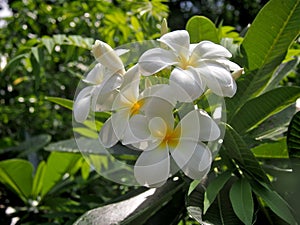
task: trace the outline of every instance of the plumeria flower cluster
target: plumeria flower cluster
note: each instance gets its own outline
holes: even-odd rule
[[[110,112],[110,118],[105,121],[99,133],[99,140],[105,148],[110,148],[119,143],[129,148],[140,152],[139,156],[134,165],[134,177],[139,184],[152,187],[160,186],[166,182],[169,177],[173,175],[180,169],[184,174],[192,179],[201,180],[209,172],[212,161],[212,154],[207,143],[219,139],[221,131],[218,125],[207,112],[193,105],[194,101],[203,95],[208,89],[216,95],[227,97],[232,97],[236,91],[236,84],[232,74],[239,74],[243,71],[238,65],[230,61],[231,53],[225,48],[209,41],[203,41],[197,44],[190,44],[190,38],[188,33],[185,29],[164,34],[158,41],[161,43],[160,47],[149,49],[140,56],[136,64],[126,69],[120,57],[129,51],[125,50],[114,50],[107,44],[97,40],[92,47],[92,51],[97,63],[83,81],[89,85],[80,91],[74,103],[74,119],[81,123],[87,119],[90,111],[101,111]],[[158,76],[164,71],[168,71],[167,81],[162,83],[152,82],[149,76]],[[188,102],[194,106],[180,117],[176,112],[178,112],[177,106]]]

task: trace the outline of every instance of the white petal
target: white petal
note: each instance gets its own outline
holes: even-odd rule
[[[104,147],[109,148],[115,145],[118,141],[118,139],[115,133],[111,122],[111,118],[109,118],[103,125],[100,131],[99,136],[100,141],[103,145]]]
[[[210,150],[202,143],[198,143],[194,152],[190,159],[187,163],[182,169],[182,170],[185,174],[186,175],[192,179],[196,180],[200,180],[205,176],[207,175],[210,169],[212,161],[212,158]]]
[[[200,75],[205,80],[206,84],[212,91],[214,93],[220,96],[224,96],[231,97],[235,94],[236,90],[236,84],[230,73],[224,65],[212,60],[204,60],[206,61],[202,61],[200,66],[201,67],[197,68],[197,71]]]
[[[90,109],[90,96],[87,96],[87,97],[80,99],[79,98],[76,102],[75,100],[74,107],[73,111],[74,113],[74,117],[77,122],[83,122],[87,119]]]
[[[126,131],[124,132],[124,136],[122,142],[125,145],[131,144],[146,140],[149,140],[149,138],[151,134],[149,129],[148,126],[149,121],[147,117],[143,115],[137,114],[130,118],[129,123],[129,125]]]
[[[149,121],[147,117],[143,115],[138,114],[129,119],[129,124],[128,129],[124,132],[124,136],[122,142],[125,146],[129,144],[136,148],[137,149],[145,151],[153,150],[154,149],[159,145],[161,141],[151,135],[151,133],[149,129]]]
[[[132,80],[131,83],[125,86],[122,85],[122,87],[118,96],[116,97],[114,105],[114,109],[118,109],[120,105],[121,106],[126,105],[129,107],[138,101],[139,91],[139,80]]]
[[[114,75],[110,77],[101,83],[102,84],[96,85],[95,84],[94,89],[92,93],[92,108],[95,109],[96,109],[96,105],[98,104],[98,109],[100,105],[112,105],[112,97],[116,97],[116,91],[115,91],[119,86],[120,88],[123,78],[118,74],[114,74]],[[112,110],[110,106],[108,110]],[[99,108],[98,112],[100,110]]]
[[[159,117],[163,119],[166,124],[170,127],[173,127],[174,125],[174,118],[173,113],[174,105],[170,104],[169,101],[167,101],[161,98],[155,97],[147,97],[149,98],[145,98],[145,103],[143,109],[143,111],[148,118]]]
[[[216,61],[224,65],[228,68],[229,71],[236,71],[241,70],[241,67],[237,64],[227,59],[217,59]]]
[[[151,135],[157,138],[162,140],[165,136],[167,132],[168,127],[164,120],[163,119],[159,117],[155,117],[155,118],[150,119],[149,124],[149,129],[151,133]]]
[[[102,95],[99,95],[96,90],[93,94],[92,103],[92,109],[96,112],[111,111],[112,109],[113,104],[116,97],[119,93],[117,90],[114,90],[110,92]]]
[[[138,159],[137,159],[136,163],[134,167],[134,175],[138,183],[145,186],[156,187],[160,186],[167,181],[170,171],[170,163],[169,154],[167,150],[155,149],[154,150],[142,152]]]
[[[140,74],[139,67],[137,64],[133,66],[124,74],[123,79],[123,85],[122,83],[121,90],[124,87],[128,86],[128,85],[133,82],[131,81],[138,82],[139,82],[140,78]]]
[[[194,47],[191,57],[191,58],[198,59],[207,59],[224,58],[222,57],[228,58],[232,57],[231,53],[225,48],[222,46],[209,41],[202,41]]]
[[[117,55],[120,56],[125,54],[129,52],[131,50],[125,49],[116,49],[114,50]]]
[[[111,118],[112,126],[117,137],[120,141],[122,139],[125,131],[129,125],[129,120],[130,114],[129,110],[125,108],[120,110],[115,113],[112,114]]]
[[[220,135],[220,130],[218,126],[215,122],[205,111],[201,110],[194,110],[190,112],[185,116],[181,120],[178,125],[180,126],[181,132],[181,139],[199,141],[197,140],[206,141],[212,141],[217,139]]]
[[[203,110],[196,110],[197,114],[198,113],[200,132],[199,134],[201,142],[202,141],[212,141],[217,139],[220,135],[220,130],[218,126],[214,120]]]
[[[121,60],[114,50],[107,44],[101,41],[97,40],[96,40],[94,45],[92,47],[92,52],[97,61],[109,69],[114,73],[119,73],[123,74],[125,73],[124,66]]]
[[[176,105],[177,101],[177,99],[175,95],[176,90],[173,89],[170,85],[166,84],[154,84],[156,85],[152,85],[146,88],[140,95],[142,98],[153,97],[156,99],[161,99],[161,101],[165,102],[174,106]]]
[[[197,141],[187,140],[180,139],[177,145],[174,149],[170,149],[171,154],[176,163],[180,169],[184,167],[189,161],[197,147]]]
[[[188,70],[183,70],[179,68],[175,68],[171,73],[170,78],[170,85],[175,91],[176,89],[176,95],[179,101],[182,102],[191,102],[199,97],[204,91],[204,84],[197,72],[192,69]],[[177,88],[180,87],[179,89]]]
[[[186,58],[188,58],[189,54],[190,40],[189,33],[185,30],[178,30],[166,34],[164,35],[159,39],[157,40],[165,44],[171,48],[172,50],[176,52],[178,56],[182,56]]]
[[[171,51],[166,50],[159,48],[155,48],[149,50],[144,53],[143,54],[139,59],[138,65],[139,65],[141,72],[144,76],[148,76],[156,73],[160,71],[169,66],[174,65],[179,62],[175,54]]]
[[[74,119],[78,122],[84,122],[87,118],[90,111],[91,97],[91,93],[93,92],[94,88],[95,87],[90,86],[81,90],[76,99],[73,106]]]
[[[86,83],[97,84],[101,84],[105,78],[105,77],[104,73],[108,71],[105,71],[105,67],[103,66],[99,63],[97,63],[92,70],[88,73],[86,77],[83,81],[88,82]]]
[[[99,94],[103,95],[108,93],[120,87],[123,81],[123,77],[119,74],[115,74],[113,75],[104,81],[102,86],[103,86],[100,93]]]

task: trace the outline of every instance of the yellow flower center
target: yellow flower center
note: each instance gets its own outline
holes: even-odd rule
[[[130,116],[131,116],[135,115],[139,113],[141,108],[144,104],[144,100],[142,99],[138,101],[133,104],[130,111]]]
[[[181,132],[181,129],[169,130],[169,128],[165,136],[160,145],[160,147],[165,148],[166,146],[167,145],[173,148],[175,148],[177,145],[178,144]]]
[[[179,67],[183,69],[184,70],[188,69],[189,66],[195,67],[195,61],[194,57],[190,57],[188,58],[181,56],[180,55],[178,59],[179,61]]]

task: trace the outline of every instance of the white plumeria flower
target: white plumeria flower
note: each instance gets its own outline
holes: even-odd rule
[[[184,116],[174,129],[174,119],[172,113],[162,115],[162,117],[155,117],[144,115],[135,115],[130,121],[130,128],[135,137],[132,140],[132,145],[143,150],[134,167],[134,174],[137,181],[141,185],[154,187],[159,186],[166,182],[170,174],[170,153],[179,168],[190,178],[200,180],[209,172],[212,160],[212,156],[210,151],[206,145],[201,141],[211,141],[215,140],[219,137],[220,133],[219,127],[214,121],[206,112],[199,110],[193,110]]]
[[[114,98],[117,93],[116,89],[120,87],[123,82],[123,76],[125,72],[124,66],[119,56],[127,52],[128,51],[122,49],[114,51],[110,46],[103,42],[97,40],[92,47],[92,52],[95,58],[98,62],[83,81],[91,85],[81,90],[76,99],[74,103],[74,119],[78,122],[83,122],[86,120],[91,109],[94,111],[101,111],[110,110]]]
[[[238,65],[228,60],[228,58],[232,57],[231,53],[224,47],[208,41],[203,41],[197,44],[190,44],[190,38],[188,32],[184,30],[169,32],[157,40],[166,45],[170,49],[157,48],[151,49],[145,52],[139,59],[139,64],[143,75],[148,76],[156,73],[170,66],[175,66],[170,75],[170,85],[175,84],[180,85],[190,96],[194,100],[198,98],[205,90],[206,86],[212,90],[216,95],[232,97],[236,91],[236,84],[231,74],[231,71],[237,71],[242,69]],[[181,101],[185,101],[185,99],[181,99]]]
[[[120,92],[115,96],[113,104],[111,109],[113,112],[111,117],[107,120],[103,126],[100,131],[99,137],[104,147],[109,148],[113,146],[120,140],[123,144],[127,144],[127,140],[123,138],[125,133],[130,133],[130,129],[128,129],[129,121],[133,116],[138,114],[142,112],[146,108],[148,112],[154,115],[159,115],[165,113],[167,105],[172,111],[176,101],[170,93],[171,89],[168,85],[157,85],[151,86],[140,93],[139,87],[140,83],[140,75],[138,66],[134,66],[128,70],[124,76],[124,81],[120,89]],[[154,101],[160,103],[160,108],[149,108],[149,105]],[[170,102],[172,102],[171,107]]]

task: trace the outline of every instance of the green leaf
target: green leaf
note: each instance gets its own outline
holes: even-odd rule
[[[80,47],[86,47],[86,48],[89,46],[85,46],[87,45],[83,42],[83,38],[81,36],[77,35],[71,35],[67,38],[72,42],[73,45]]]
[[[73,128],[73,131],[85,137],[91,138],[93,139],[97,139],[98,137],[98,133],[88,128],[82,127],[75,127],[77,128]]]
[[[300,59],[298,58],[294,58],[294,59],[280,65],[271,78],[267,86],[264,90],[264,92],[266,92],[273,89],[277,87],[282,79],[286,76],[287,76],[289,72],[293,70],[299,63]]]
[[[216,28],[213,22],[207,18],[203,16],[194,16],[187,22],[186,27],[186,29],[189,33],[190,35],[191,43],[197,43],[204,40],[208,40],[213,42],[215,43],[219,43],[218,33]]]
[[[196,189],[188,196],[187,201],[187,210],[190,216],[201,224],[213,225],[214,224],[222,225],[233,224],[237,225],[242,224],[235,214],[230,203],[229,195],[229,191],[233,181],[235,180],[234,177],[230,177],[229,181],[225,183],[221,190],[218,191],[214,201],[213,201],[211,205],[205,214],[203,214],[203,207],[205,188],[203,185],[198,185]]]
[[[140,194],[123,201],[116,203],[111,204],[88,211],[75,222],[74,225],[103,224],[144,224],[152,216],[156,213],[165,205],[172,200],[174,194],[183,189],[183,183],[175,182],[171,180],[166,183],[166,184],[159,188],[153,188],[146,191]],[[162,219],[160,217],[160,222]]]
[[[18,154],[18,157],[21,157],[29,154],[30,153],[35,152],[42,149],[45,146],[51,141],[51,136],[47,134],[41,134],[36,136],[30,137],[28,137],[24,142],[20,143],[19,148],[19,150],[22,150],[20,154]]]
[[[195,181],[192,181],[189,187],[188,194],[189,196],[191,194],[200,183],[202,181],[198,180],[193,180]]]
[[[87,163],[85,159],[83,157],[82,161],[83,160],[82,162],[81,171],[82,178],[85,180],[88,178],[91,170],[91,166]]]
[[[73,109],[73,102],[72,100],[56,97],[47,97],[49,96],[45,97],[45,99],[57,104],[71,110]]]
[[[280,87],[275,89],[274,89],[263,94],[258,97],[250,100],[243,105],[232,121],[231,124],[241,135],[253,129],[258,125],[271,116],[287,107],[295,102],[300,96],[300,87]]]
[[[289,158],[286,143],[286,138],[282,138],[279,140],[274,142],[266,143],[259,145],[251,149],[251,150],[256,157],[260,158],[285,159]]]
[[[31,163],[25,160],[19,159],[8,159],[10,160],[5,160],[0,162],[0,181],[5,185],[16,193],[26,204],[30,196],[32,188],[33,178],[32,176],[33,172],[33,167]]]
[[[120,144],[117,144],[109,149],[105,150],[104,149],[99,149],[100,144],[98,139],[93,139],[82,137],[75,139],[74,138],[53,143],[52,143],[45,147],[45,150],[50,151],[57,151],[64,152],[77,153],[81,152],[81,153],[97,155],[102,155],[107,156],[108,152],[107,151],[111,154],[115,156],[118,155],[122,156],[123,155],[128,155],[137,157],[139,155],[139,151],[134,150],[127,148],[127,147]],[[79,143],[80,149],[80,151],[78,147],[77,143]]]
[[[34,199],[37,199],[42,190],[44,177],[46,169],[46,165],[47,166],[45,161],[41,161],[38,166],[33,180],[32,192],[31,193]]]
[[[227,171],[223,173],[210,182],[205,192],[204,199],[203,214],[205,214],[210,206],[212,204],[222,188],[224,187],[225,183],[229,180],[231,176],[231,172]]]
[[[247,61],[245,65],[240,65],[247,68],[245,68],[246,73],[238,80],[238,91],[234,97],[226,100],[226,106],[230,113],[228,119],[229,123],[242,105],[250,98],[257,96],[264,88],[267,84],[274,71],[284,59],[287,51],[290,45],[299,34],[300,28],[300,0],[288,0],[284,1],[280,0],[271,0],[264,6],[257,16],[247,32],[242,44],[242,48],[241,49],[244,54],[244,59]]]
[[[37,62],[40,63],[40,56],[38,47],[32,47],[31,50]]]
[[[286,201],[276,192],[272,190],[271,190],[265,185],[260,184],[256,182],[252,186],[252,188],[256,195],[260,196],[263,200],[270,208],[272,211],[289,224],[297,224],[294,217],[291,212],[290,207]]]
[[[55,44],[53,39],[48,37],[43,37],[41,40],[44,45],[46,48],[49,54],[52,54],[52,52],[54,48]]]
[[[241,43],[243,39],[243,36],[242,38],[238,32],[237,32],[235,27],[231,26],[222,26],[222,24],[220,24],[218,28],[219,33],[219,37],[220,39],[224,39],[228,38],[233,40],[235,44],[236,43]]]
[[[222,153],[227,155],[229,159],[233,160],[233,164],[238,164],[238,168],[241,169],[244,174],[250,177],[259,181],[262,181],[269,184],[269,180],[266,175],[264,170],[261,167],[259,163],[253,154],[247,146],[242,138],[233,128],[228,125],[226,127],[226,131],[223,143],[222,150],[221,148]]]
[[[42,196],[46,195],[51,189],[61,181],[62,181],[63,177],[66,173],[71,173],[72,169],[77,163],[77,161],[81,159],[81,155],[77,154],[69,153],[56,152],[52,152],[48,158],[47,160],[47,164],[45,172],[43,181],[43,185],[41,193]],[[73,174],[68,174],[71,175]]]
[[[16,56],[10,60],[8,62],[2,72],[3,72],[3,75],[9,68],[9,71],[12,73],[15,69],[19,68],[16,66],[21,63],[20,62],[23,58],[27,58],[29,57],[29,53],[23,53],[25,54],[21,54]]]
[[[66,140],[64,140],[56,142],[50,144],[45,147],[45,150],[50,151],[58,151],[65,152],[76,153],[80,152],[78,148],[77,144],[74,138]]]
[[[65,43],[66,37],[66,35],[62,34],[57,34],[59,35],[54,35],[53,38],[55,42],[55,44],[61,45]]]
[[[95,120],[96,121],[86,120],[85,120],[83,124],[88,128],[95,131],[100,131],[100,130],[103,125],[103,123],[99,121]]]
[[[248,225],[252,225],[253,214],[254,210],[254,205],[252,195],[251,185],[249,183],[246,179],[242,178],[242,179],[237,180],[232,186],[229,194],[233,209],[236,214],[240,220],[244,222],[244,224]]]
[[[247,132],[247,137],[250,137],[251,139],[260,140],[266,139],[273,140],[277,140],[277,139],[282,137],[282,133],[283,135],[287,130],[291,119],[295,113],[295,105],[291,104],[293,105],[291,105],[285,109],[273,115],[266,120],[257,127],[249,132],[248,134]]]
[[[250,27],[246,35],[242,44],[243,47],[247,56],[247,68],[251,70],[259,69],[259,75],[269,74],[284,58],[288,48],[294,39],[299,35],[300,27],[300,0],[287,0],[283,1],[279,0],[270,0],[263,8],[256,17],[253,23]]]
[[[293,117],[289,125],[287,135],[287,145],[290,158],[295,160],[291,161],[294,162],[299,161],[300,157],[300,111],[293,116]]]
[[[72,45],[68,45],[66,48],[66,53],[65,62],[68,62],[73,60],[75,55],[76,55],[76,46]]]
[[[47,134],[40,134],[40,135],[29,137],[26,138],[26,140],[18,144],[18,146],[8,147],[10,148],[3,149],[3,152],[17,151],[21,153],[18,154],[18,157],[22,157],[27,155],[30,153],[35,152],[42,149],[42,148],[50,142],[51,138],[51,136]]]

